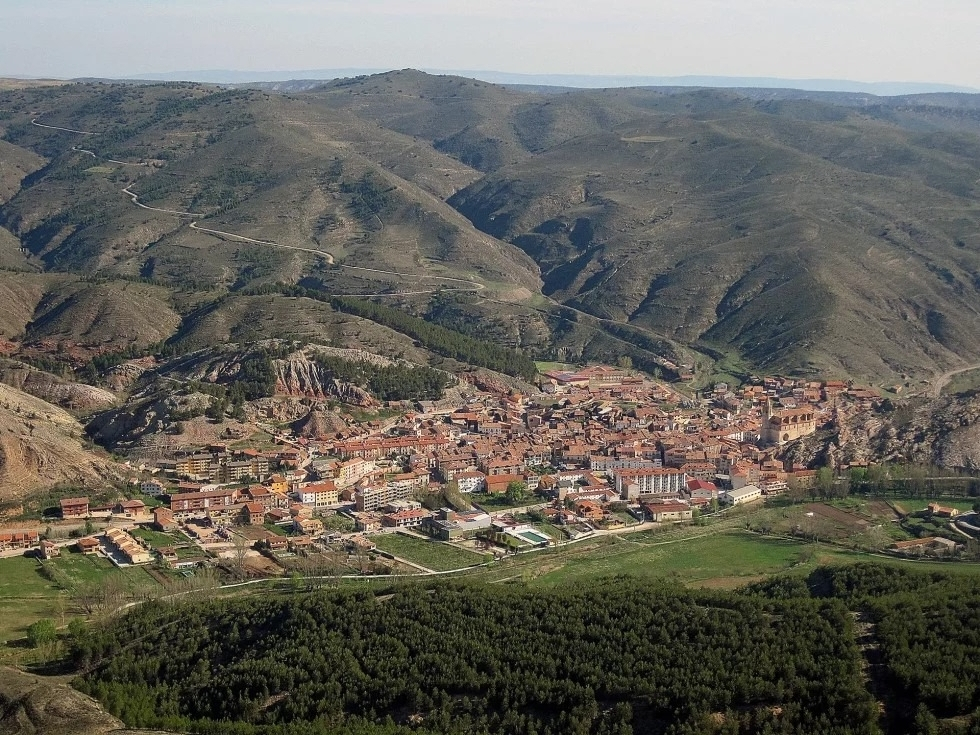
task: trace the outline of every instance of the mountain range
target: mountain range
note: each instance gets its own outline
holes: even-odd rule
[[[321,292],[376,297],[425,317],[548,358],[610,360],[626,354],[641,366],[692,364],[706,376],[766,371],[845,376],[887,383],[918,380],[975,361],[980,351],[980,205],[980,95],[937,94],[878,97],[864,94],[763,89],[632,88],[537,92],[458,77],[408,70],[344,79],[289,93],[185,83],[134,85],[84,82],[0,93],[0,227],[0,287],[7,296],[2,335],[20,351],[53,345],[95,352],[194,336],[193,331],[223,313],[220,333],[242,336],[319,330],[301,305],[286,325],[239,306],[256,293],[298,284]]]

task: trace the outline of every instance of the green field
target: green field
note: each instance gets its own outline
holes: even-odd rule
[[[434,571],[446,571],[471,566],[483,562],[482,556],[464,549],[436,541],[430,541],[395,533],[373,536],[372,539],[379,549]]]
[[[574,371],[579,369],[579,366],[573,364],[551,361],[535,361],[535,364],[539,372],[562,371]]]
[[[533,575],[538,583],[549,585],[565,584],[591,577],[624,574],[640,577],[657,577],[674,576],[686,582],[728,581],[734,584],[741,580],[750,581],[760,576],[784,571],[799,563],[805,555],[805,547],[799,543],[744,535],[718,534],[684,541],[641,543],[617,540],[587,555],[565,556],[552,568],[546,568]]]
[[[73,587],[97,582],[111,574],[121,576],[127,588],[133,592],[156,588],[158,584],[143,567],[133,567],[119,571],[106,558],[72,553],[65,549],[62,556],[43,562],[37,559],[23,556],[0,559],[0,643],[21,638],[30,624],[41,618],[52,618],[60,626],[81,614],[72,601],[69,590]],[[42,576],[42,565],[50,567],[57,582]],[[0,659],[6,658],[9,651],[0,646]]]

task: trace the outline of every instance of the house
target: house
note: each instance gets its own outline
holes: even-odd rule
[[[431,512],[423,509],[407,509],[383,514],[381,517],[382,526],[392,528],[412,528],[421,526],[425,520],[431,517]]]
[[[309,551],[313,546],[313,541],[311,537],[307,535],[303,535],[299,536],[288,537],[287,542],[289,550],[295,553],[305,551]]]
[[[41,558],[45,560],[61,556],[61,548],[53,542],[49,540],[43,540],[40,545],[39,553]]]
[[[60,501],[61,516],[65,519],[74,518],[86,518],[89,514],[89,499],[86,497],[78,497],[74,498],[65,498]]]
[[[266,509],[262,504],[254,502],[248,502],[242,505],[240,513],[240,520],[245,525],[262,525],[264,521]]]
[[[140,489],[143,494],[150,495],[160,495],[165,493],[165,487],[161,482],[155,479],[151,479],[141,482]]]
[[[381,526],[381,514],[376,512],[357,512],[353,514],[355,521],[355,527],[357,531],[368,532],[372,532],[380,530]]]
[[[349,550],[356,551],[371,552],[377,549],[376,544],[368,538],[362,535],[357,535],[348,538],[346,544]]]
[[[134,500],[127,500],[117,503],[113,509],[113,513],[117,515],[122,515],[128,518],[133,518],[144,515],[146,511],[146,506],[144,502],[135,498]]]
[[[85,537],[80,539],[76,542],[76,546],[82,554],[87,555],[96,554],[100,547],[99,541],[93,537]]]
[[[951,518],[957,516],[960,512],[955,508],[942,506],[936,503],[929,503],[928,508],[929,512],[934,516],[944,518]]]
[[[580,500],[575,503],[574,509],[577,516],[589,521],[601,521],[606,514],[602,507],[595,502],[590,500]]]
[[[265,513],[270,523],[277,524],[284,522],[290,519],[291,515],[289,510],[284,508],[274,508]]]
[[[642,504],[646,516],[651,520],[657,522],[677,522],[689,520],[693,519],[693,509],[689,504],[681,502],[664,501],[662,502],[646,502]]]
[[[288,538],[280,535],[269,532],[260,542],[265,545],[268,550],[275,552],[285,552],[288,548]]]
[[[285,494],[288,490],[288,482],[286,478],[278,474],[273,474],[269,481],[269,488],[272,493],[279,494]]]
[[[153,509],[152,513],[153,517],[153,526],[157,531],[167,532],[177,530],[178,526],[173,513],[170,509],[161,506]]]
[[[310,518],[296,517],[293,523],[294,530],[300,533],[308,535],[317,535],[322,533],[324,529],[322,521],[314,518]]]
[[[104,537],[111,548],[129,564],[142,564],[151,562],[153,558],[148,550],[126,531],[116,528],[110,528],[105,532]]]
[[[260,485],[251,485],[245,491],[245,495],[253,502],[259,503],[268,510],[277,506],[277,500],[278,496],[274,495],[268,488]]]
[[[157,551],[161,559],[166,565],[171,566],[175,565],[178,560],[178,555],[176,549],[173,547],[164,547],[157,549]]]
[[[19,549],[27,549],[32,548],[38,545],[40,541],[40,537],[38,531],[4,531],[0,533],[0,551]]]

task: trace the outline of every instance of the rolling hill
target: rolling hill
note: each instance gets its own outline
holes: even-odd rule
[[[195,333],[235,340],[268,317],[283,319],[279,306],[207,306],[227,296],[298,285],[329,295],[361,294],[546,357],[610,359],[628,353],[638,365],[696,362],[707,377],[715,369],[822,374],[890,382],[923,378],[979,360],[980,329],[980,96],[948,94],[880,98],[872,95],[779,90],[621,89],[536,93],[466,79],[405,71],[341,80],[287,95],[193,84],[78,84],[1,92],[4,175],[0,223],[25,250],[0,233],[0,267],[65,274],[98,273],[102,282],[47,308],[34,286],[2,284],[18,303],[10,316],[29,337],[72,336],[95,343],[90,319],[114,324],[125,283],[143,282],[146,309],[127,309],[123,341],[149,343]],[[315,315],[301,331],[323,331]]]

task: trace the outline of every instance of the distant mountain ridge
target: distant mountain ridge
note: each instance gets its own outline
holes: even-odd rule
[[[884,96],[938,93],[980,93],[980,89],[957,85],[938,83],[893,81],[885,82],[865,82],[831,79],[792,79],[776,77],[689,75],[673,76],[633,75],[547,74],[504,72],[492,70],[461,70],[423,69],[428,74],[466,77],[497,84],[538,86],[583,89],[632,87],[673,87],[797,89],[809,91],[862,93]],[[332,69],[266,71],[224,70],[220,69],[141,73],[119,78],[155,81],[183,81],[220,84],[275,83],[311,80],[324,81],[383,73],[388,70],[377,68],[340,68]]]

